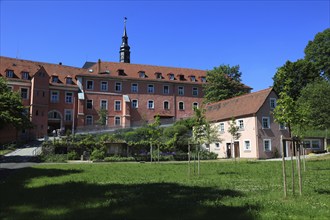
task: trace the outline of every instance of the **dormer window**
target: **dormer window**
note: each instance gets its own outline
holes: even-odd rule
[[[12,70],[7,70],[6,75],[6,77],[11,78],[15,77],[14,76],[14,71]]]
[[[206,77],[202,76],[204,77],[201,77],[201,82],[205,83],[206,81]]]
[[[22,72],[22,79],[26,79],[25,80],[29,79],[29,72]]]
[[[59,80],[57,75],[53,75],[52,78],[52,82],[54,83],[58,83]]]
[[[156,75],[156,79],[162,79],[163,77],[162,78],[162,73],[158,72],[156,72],[155,75]]]
[[[143,71],[139,71],[139,78],[146,78],[145,72]]]
[[[66,79],[66,84],[72,84],[73,81],[72,80],[71,76],[67,76]]]
[[[178,74],[179,79],[180,81],[184,81],[185,79],[183,74]]]
[[[191,75],[190,78],[191,81],[194,82],[196,81],[196,77],[193,75]]]
[[[167,74],[169,75],[169,79],[172,80],[176,79],[175,78],[173,73],[169,73],[171,74]]]
[[[125,71],[124,73],[124,69],[118,69],[118,75],[121,76],[126,76]]]

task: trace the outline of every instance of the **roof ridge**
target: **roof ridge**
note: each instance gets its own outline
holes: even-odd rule
[[[255,92],[243,94],[238,96],[232,97],[228,99],[222,100],[220,101],[207,104],[207,106],[212,106],[223,102],[230,101],[235,99],[244,98],[248,96],[255,95],[259,93],[265,92],[268,91],[268,92],[272,91],[273,88],[272,87],[268,87],[270,88],[263,89]]]

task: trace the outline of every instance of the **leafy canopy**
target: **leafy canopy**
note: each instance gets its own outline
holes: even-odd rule
[[[4,127],[6,125],[11,125],[18,129],[30,128],[32,125],[27,114],[23,112],[26,112],[26,108],[23,106],[22,101],[20,96],[18,92],[13,92],[9,89],[5,80],[3,77],[0,77],[0,127]]]
[[[322,75],[329,80],[330,80],[330,27],[322,32],[318,33],[315,37],[313,41],[309,41],[304,51],[305,53],[305,59],[315,64],[316,67],[321,74]]]
[[[242,73],[239,70],[239,65],[231,67],[228,65],[222,65],[216,68],[216,66],[213,70],[207,71],[206,75],[207,83],[203,85],[204,93],[204,99],[206,103],[215,102],[244,94],[248,92],[248,88],[241,83],[241,77]]]

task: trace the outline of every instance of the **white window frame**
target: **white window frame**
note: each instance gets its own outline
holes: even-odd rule
[[[155,91],[155,86],[152,84],[148,84],[147,87],[147,92],[150,93],[154,93]]]
[[[182,111],[185,110],[185,106],[183,101],[179,101],[178,104],[178,110]],[[182,108],[180,108],[180,104],[182,103]]]
[[[155,108],[154,101],[155,100],[148,100],[147,103],[147,108],[150,109],[154,109]]]
[[[94,81],[92,80],[86,80],[86,90],[94,90]],[[91,83],[90,85],[88,84]]]
[[[192,82],[196,82],[196,76],[192,75],[190,77]]]
[[[178,95],[184,95],[184,86],[178,86]]]
[[[244,130],[244,120],[242,119],[238,119],[237,121],[237,125],[239,129],[240,130]]]
[[[71,109],[64,109],[64,120],[67,121],[72,121],[73,114],[73,110]]]
[[[6,73],[6,77],[9,78],[13,78],[14,76],[14,71],[12,70],[7,70]]]
[[[199,103],[197,102],[193,102],[192,107],[193,111],[196,106],[197,110],[199,107]]]
[[[106,81],[101,81],[100,84],[100,90],[103,91],[108,91],[108,82]]]
[[[263,139],[263,145],[264,151],[269,152],[271,152],[272,148],[271,139]],[[266,144],[264,143],[269,142],[269,149],[266,149]]]
[[[270,107],[271,109],[275,109],[276,105],[276,98],[270,98]]]
[[[173,73],[169,74],[169,80],[174,80],[175,78]]]
[[[206,81],[206,77],[201,77],[201,82],[205,83]]]
[[[114,103],[114,110],[117,111],[121,111],[121,101],[119,100],[115,100]]]
[[[64,80],[66,80],[66,84],[70,84],[69,85],[73,83],[73,81],[71,77],[68,77]]]
[[[57,91],[51,90],[50,93],[50,102],[53,103],[58,103],[59,101],[59,91]],[[56,96],[53,95],[53,92],[55,94],[56,92]],[[57,97],[56,98],[56,99],[53,98]]]
[[[122,90],[122,82],[115,82],[115,92],[121,92]]]
[[[131,92],[134,93],[138,93],[138,83],[132,83],[131,86]]]
[[[23,87],[21,87],[20,90],[20,94],[22,99],[26,100],[29,99],[29,88]],[[22,95],[23,93],[22,94],[22,89],[25,89],[26,91],[26,96],[23,97]]]
[[[87,99],[86,102],[86,109],[93,109],[93,100],[91,99]],[[89,108],[88,106],[90,105],[87,103],[91,102],[91,107]]]
[[[262,117],[262,129],[270,129],[270,117]],[[267,120],[267,125],[269,126],[265,127],[264,124],[264,120]]]
[[[170,102],[167,100],[166,99],[163,103],[163,109],[166,110],[170,110]],[[168,107],[169,108],[165,108],[165,103],[167,103]]]
[[[138,107],[138,101],[139,100],[136,99],[132,100],[132,107],[133,109],[137,109]],[[134,105],[134,103],[135,103],[135,104]]]
[[[220,133],[225,133],[225,123],[223,122],[222,121],[219,125],[219,129]]]
[[[170,89],[169,85],[163,85],[163,94],[169,94],[170,93]],[[166,92],[165,87],[167,87],[167,91]]]
[[[139,78],[146,78],[145,72],[143,71],[139,71]]]
[[[22,72],[22,79],[26,79],[25,80],[29,79],[29,72]]]
[[[73,102],[73,92],[65,92],[65,103],[70,104],[74,103]],[[71,94],[71,96],[69,95],[67,94]]]
[[[114,125],[116,126],[120,126],[121,124],[121,117],[119,116],[115,116],[114,119]],[[118,122],[119,120],[119,124]]]
[[[192,90],[192,95],[194,96],[198,96],[198,88],[197,87],[193,87]]]
[[[85,121],[85,125],[93,125],[93,116],[91,115],[86,115]]]
[[[244,151],[251,151],[251,141],[248,139],[247,139],[243,141],[243,147]],[[247,144],[248,142],[248,146]]]
[[[286,130],[287,128],[285,124],[280,123],[279,126],[279,130]]]
[[[106,99],[101,99],[100,102],[100,109],[103,109],[108,110],[108,100]]]

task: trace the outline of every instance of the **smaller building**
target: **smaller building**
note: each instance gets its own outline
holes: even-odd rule
[[[209,145],[209,150],[214,153],[218,154],[218,158],[230,158],[234,157],[241,158],[250,158],[263,159],[276,157],[280,157],[282,151],[280,146],[280,136],[289,137],[289,132],[286,127],[275,122],[272,112],[276,105],[277,95],[271,87],[257,92],[251,93],[214,103],[208,104],[206,107],[206,117],[212,124],[218,128],[219,137],[220,137],[222,141],[218,143],[213,143]],[[232,135],[227,131],[233,118],[235,119],[236,124],[239,128],[239,139],[233,139]]]

